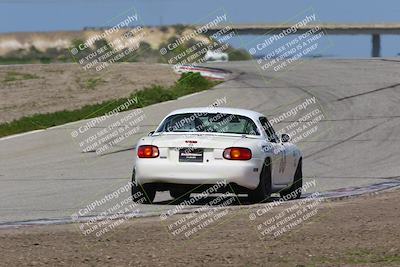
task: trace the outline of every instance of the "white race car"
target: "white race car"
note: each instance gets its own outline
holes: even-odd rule
[[[251,202],[260,202],[269,198],[272,193],[280,192],[281,196],[289,194],[294,198],[299,198],[301,194],[302,180],[302,154],[296,146],[289,142],[290,137],[286,134],[277,136],[272,126],[264,115],[257,112],[242,109],[211,107],[193,108],[176,110],[165,117],[155,131],[140,139],[136,147],[137,155],[132,177],[132,196],[146,195],[145,203],[152,203],[155,197],[156,191],[169,191],[172,198],[188,197],[190,193],[201,192],[212,185],[225,183],[226,187],[221,187],[221,191],[229,190],[237,194],[247,194]]]

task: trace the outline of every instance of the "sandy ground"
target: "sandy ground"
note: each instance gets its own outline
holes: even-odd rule
[[[134,63],[128,63],[124,64],[114,64],[103,70],[97,73],[85,71],[77,64],[47,64],[0,66],[0,123],[10,121],[21,117],[38,113],[44,113],[58,111],[66,109],[70,110],[78,108],[88,104],[100,102],[106,100],[129,96],[132,92],[153,84],[168,85],[173,84],[178,78],[171,68],[165,65],[156,64]]]
[[[290,201],[276,207],[266,215],[261,216],[250,222],[249,215],[257,212],[261,206],[232,210],[223,220],[204,228],[196,234],[188,238],[179,235],[174,237],[168,230],[168,223],[187,216],[183,215],[172,216],[162,223],[158,217],[127,220],[99,238],[93,235],[83,236],[76,224],[52,226],[28,227],[17,229],[0,230],[0,265],[5,266],[65,265],[70,266],[189,266],[363,266],[400,266],[400,207],[400,190],[396,190],[357,198],[319,203],[314,215],[281,235],[275,236],[269,234],[262,236],[258,230],[258,224],[295,206],[296,202]]]

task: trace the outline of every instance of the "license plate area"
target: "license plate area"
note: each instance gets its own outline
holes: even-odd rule
[[[179,162],[203,162],[204,155],[204,151],[203,149],[195,148],[183,148],[179,150]]]

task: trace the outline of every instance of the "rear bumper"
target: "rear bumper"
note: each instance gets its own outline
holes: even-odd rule
[[[173,163],[167,159],[140,159],[138,158],[135,166],[136,180],[139,184],[154,183],[188,184],[188,185],[215,184],[219,182],[232,183],[236,184],[245,188],[253,190],[258,186],[261,169],[263,162],[261,159],[253,159],[246,161],[215,160],[211,162],[197,163],[181,162],[177,163]]]

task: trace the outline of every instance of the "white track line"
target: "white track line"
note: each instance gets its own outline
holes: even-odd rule
[[[0,138],[0,141],[2,141],[15,138],[18,137],[25,136],[27,135],[36,133],[46,131],[46,129],[42,129],[38,130],[35,130],[23,133],[12,135]]]

